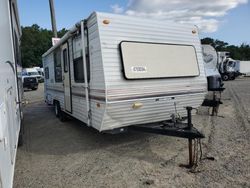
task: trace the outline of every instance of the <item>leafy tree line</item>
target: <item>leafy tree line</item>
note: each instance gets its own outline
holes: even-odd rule
[[[250,45],[248,44],[242,43],[240,46],[230,45],[226,42],[222,41],[215,39],[217,40],[210,38],[203,38],[205,39],[201,39],[201,43],[204,44],[209,44],[213,46],[217,51],[226,51],[230,52],[231,59],[232,58],[236,60],[250,60]]]
[[[22,27],[21,50],[23,67],[43,66],[42,65],[42,54],[46,52],[52,45],[52,41],[53,33],[51,30],[41,28],[36,24],[34,24],[34,25],[26,27]],[[240,46],[230,45],[227,43],[223,41],[217,40],[210,38],[205,38],[201,40],[202,44],[209,44],[213,46],[218,51],[229,51],[231,54],[232,58],[239,60],[250,60],[250,45],[248,44],[241,44]],[[68,31],[65,29],[63,29],[58,32],[58,36],[61,37]]]
[[[42,66],[42,54],[43,54],[52,46],[52,42],[53,32],[50,30],[41,28],[36,24],[34,24],[34,25],[26,27],[22,27],[21,49],[22,61],[23,68],[24,67]],[[67,31],[66,29],[63,29],[58,32],[58,37],[62,37]]]

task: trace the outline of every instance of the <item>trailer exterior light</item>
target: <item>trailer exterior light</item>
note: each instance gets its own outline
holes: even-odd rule
[[[192,31],[192,34],[196,34],[197,32],[194,28]]]
[[[100,105],[102,104],[98,103],[96,104],[97,108],[100,108],[102,106]]]
[[[104,21],[103,19],[103,24],[107,25],[110,24],[110,20],[105,19]]]
[[[133,109],[138,109],[142,107],[143,105],[143,104],[139,102],[135,102],[132,106]]]

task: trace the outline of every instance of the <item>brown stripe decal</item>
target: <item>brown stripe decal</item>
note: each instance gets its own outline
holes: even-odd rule
[[[199,90],[197,91],[182,92],[174,93],[157,94],[138,96],[131,96],[125,97],[127,96],[121,97],[108,97],[108,101],[114,101],[131,100],[141,99],[152,98],[160,97],[177,96],[183,95],[196,94],[202,94],[206,92],[202,90]]]
[[[102,96],[90,95],[90,99],[102,101],[105,101],[105,96]],[[72,92],[72,96],[80,97],[85,98],[85,93],[82,93]],[[47,88],[45,89],[59,92],[64,93],[64,91],[58,88]]]
[[[203,90],[194,90],[192,91],[179,92],[167,93],[150,94],[144,95],[137,95],[129,96],[113,97],[109,97],[108,96],[107,101],[113,102],[117,101],[130,100],[142,99],[151,98],[161,97],[176,96],[184,95],[197,94],[203,94],[207,91]],[[90,95],[90,99],[101,101],[105,101],[105,96],[98,96],[91,94]],[[72,96],[80,97],[85,98],[85,93],[82,93],[72,92]],[[64,92],[62,91],[54,88],[49,89],[49,90],[53,90],[61,92]]]

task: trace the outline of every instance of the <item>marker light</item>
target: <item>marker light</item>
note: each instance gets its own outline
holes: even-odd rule
[[[103,24],[107,25],[110,24],[110,20],[105,19],[104,21],[103,19]]]

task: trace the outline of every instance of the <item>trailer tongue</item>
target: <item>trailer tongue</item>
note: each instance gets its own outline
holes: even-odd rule
[[[204,134],[202,133],[194,127],[193,128],[192,120],[192,116],[191,112],[194,108],[190,107],[186,107],[187,113],[187,122],[184,122],[184,120],[173,119],[172,121],[164,121],[155,123],[151,123],[140,125],[135,125],[123,128],[121,128],[109,131],[103,131],[106,133],[110,133],[114,134],[124,132],[130,131],[133,132],[142,132],[161,135],[176,137],[188,139],[189,160],[189,164],[184,166],[191,168],[192,168],[197,160],[197,157],[195,157],[196,152],[193,148],[193,144],[195,140],[201,141],[199,140],[205,138]]]
[[[189,165],[186,166],[190,168],[194,166],[195,162],[193,146],[193,140],[196,139],[200,139],[205,138],[204,134],[200,132],[194,127],[193,128],[192,119],[191,111],[194,109],[191,107],[186,107],[187,113],[187,123],[184,123],[180,121],[174,122],[166,122],[154,123],[147,125],[142,126],[138,125],[132,126],[129,127],[129,130],[134,131],[144,132],[148,133],[164,135],[169,136],[184,138],[188,139],[189,160]]]

